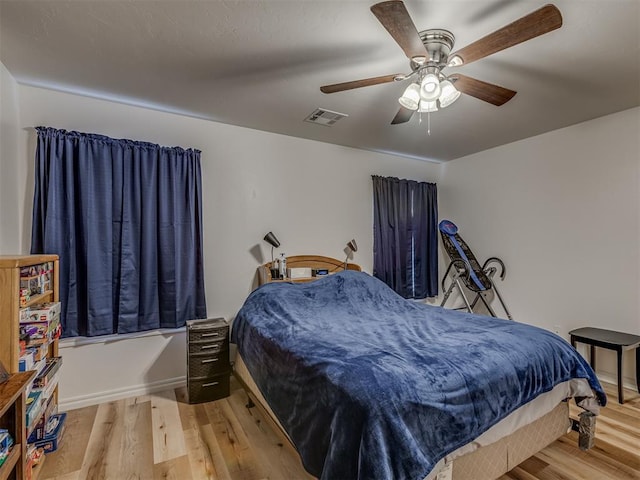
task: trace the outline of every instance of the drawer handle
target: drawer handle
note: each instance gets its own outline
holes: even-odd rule
[[[207,383],[202,385],[202,387],[209,387],[214,386],[219,384],[219,382],[210,382],[212,383]]]
[[[201,347],[202,350],[207,349],[216,348],[220,348],[220,346],[219,344],[215,344],[213,345],[205,345]]]
[[[216,358],[214,359],[206,359],[201,361],[202,364],[216,362],[220,359]]]
[[[219,333],[217,332],[213,332],[215,333],[205,333],[200,336],[205,337],[210,337],[215,336],[215,337],[219,336]]]

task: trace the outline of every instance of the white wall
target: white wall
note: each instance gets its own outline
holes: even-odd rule
[[[22,212],[18,207],[16,200],[19,194],[18,183],[16,179],[21,177],[21,169],[17,166],[20,162],[18,148],[18,131],[19,119],[18,96],[18,85],[14,79],[2,63],[0,63],[0,210],[0,254],[12,253],[20,249],[21,241],[21,216]]]
[[[499,286],[514,319],[560,332],[567,340],[570,329],[591,325],[640,335],[640,107],[629,110],[479,153],[444,164],[439,185],[441,217],[452,219],[481,262],[490,256],[502,257],[507,267],[507,278]],[[615,353],[598,349],[598,372],[606,377],[616,377]],[[635,386],[633,353],[629,352],[625,359],[625,375],[630,385]]]
[[[272,230],[283,245],[280,250],[288,255],[317,254],[344,259],[343,248],[354,237],[360,247],[353,260],[370,273],[372,266],[372,211],[371,174],[388,175],[433,182],[438,182],[439,165],[268,133],[33,87],[20,86],[20,142],[24,155],[20,160],[29,172],[17,198],[28,197],[23,208],[30,212],[33,177],[34,127],[42,125],[186,147],[202,149],[206,291],[209,316],[233,317],[254,285],[256,266],[270,260],[270,248],[261,238]],[[104,343],[74,346],[73,342],[62,346],[63,366],[60,394],[62,406],[78,406],[95,402],[106,391],[122,396],[130,392],[140,392],[150,385],[160,388],[163,381],[173,384],[185,373],[184,334],[158,335],[130,340],[107,339]],[[30,221],[23,221],[23,250],[28,251]],[[308,128],[328,128],[311,124]]]
[[[256,266],[269,258],[269,250],[261,238],[272,229],[288,255],[313,253],[342,258],[345,243],[355,237],[360,248],[354,259],[370,272],[372,267],[371,173],[439,182],[440,217],[453,219],[481,261],[492,254],[502,257],[508,267],[507,278],[500,286],[515,319],[552,329],[557,325],[564,337],[570,329],[588,324],[639,333],[640,241],[640,109],[633,109],[439,165],[272,134],[38,88],[19,86],[19,110],[10,108],[18,128],[17,158],[18,188],[10,197],[17,200],[19,235],[7,242],[0,235],[0,253],[12,253],[15,245],[28,252],[35,138],[34,126],[43,125],[202,149],[206,286],[209,315],[232,318],[253,286]],[[185,375],[184,332],[147,335],[134,339],[105,339],[85,345],[72,342],[62,345],[64,363],[60,394],[63,407],[74,407],[181,383]],[[616,371],[612,355],[603,351],[599,366],[605,376]],[[633,379],[632,355],[625,357],[627,381]],[[2,184],[0,213],[5,211],[5,180]]]

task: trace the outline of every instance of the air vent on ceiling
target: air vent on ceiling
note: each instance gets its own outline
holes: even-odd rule
[[[339,120],[349,115],[337,112],[336,112],[321,108],[317,108],[315,111],[306,118],[305,117],[305,121],[321,125],[328,126],[332,126]]]

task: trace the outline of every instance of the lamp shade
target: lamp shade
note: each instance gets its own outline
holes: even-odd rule
[[[422,100],[421,99],[420,104],[418,111],[421,112],[434,112],[438,110],[437,103],[436,101],[428,101]]]
[[[440,83],[438,78],[434,73],[430,73],[424,76],[421,86],[420,95],[423,100],[430,101],[435,101],[440,96],[441,90]]]
[[[354,238],[348,242],[346,246],[347,254],[344,263],[344,270],[347,270],[349,256],[352,252],[356,252],[357,250],[357,244]]]
[[[418,107],[420,99],[420,86],[416,83],[412,83],[414,84],[409,85],[403,94],[398,100],[401,105],[407,109],[415,111]]]
[[[271,245],[272,247],[277,248],[280,246],[280,242],[278,240],[272,232],[268,232],[264,237],[264,241],[265,241]]]
[[[455,102],[459,98],[461,94],[454,86],[449,80],[445,80],[440,84],[441,88],[441,93],[439,98],[440,106],[441,108],[445,108]]]

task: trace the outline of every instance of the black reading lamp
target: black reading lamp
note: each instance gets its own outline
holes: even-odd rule
[[[274,248],[278,248],[280,246],[280,242],[278,240],[272,232],[268,232],[265,236],[263,240],[265,241],[271,245],[271,256],[272,260],[271,264],[272,278],[276,278],[277,277],[273,277],[274,267],[274,258],[273,254],[274,252]]]
[[[355,240],[356,239],[353,239],[347,243],[347,255],[345,259],[344,268],[344,270],[347,270],[347,264],[349,256],[352,252],[357,252],[357,244]]]

